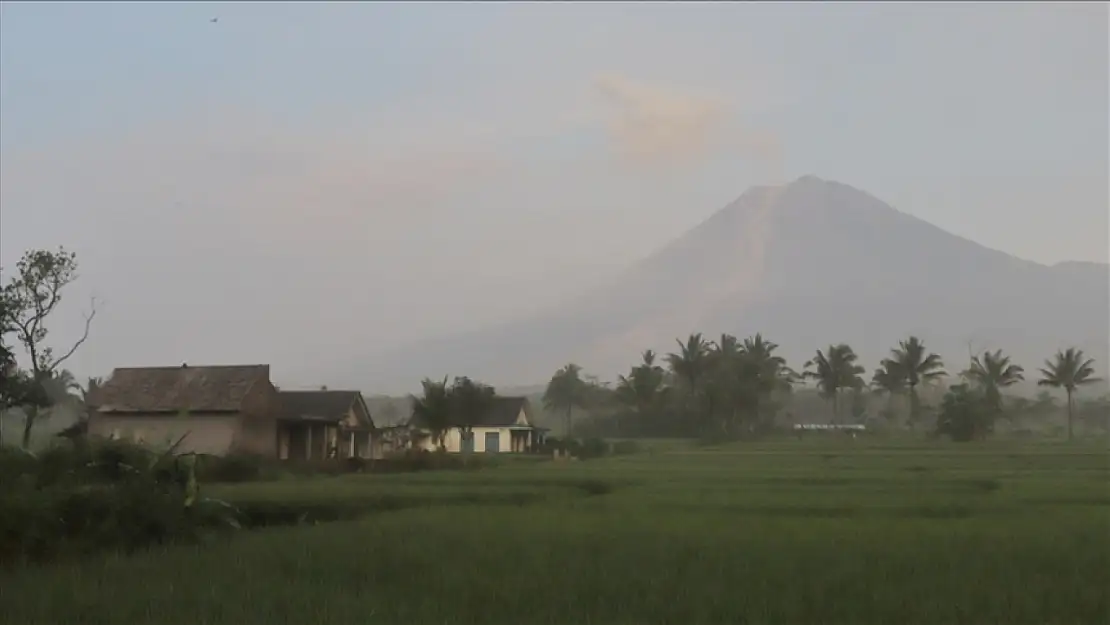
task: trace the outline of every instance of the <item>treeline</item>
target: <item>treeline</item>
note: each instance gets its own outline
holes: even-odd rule
[[[869,375],[850,345],[837,343],[819,350],[796,370],[777,354],[778,345],[759,334],[742,340],[727,333],[712,341],[697,333],[677,342],[678,349],[661,357],[650,349],[613,385],[600,382],[573,362],[554,372],[543,396],[544,409],[565,419],[562,430],[580,435],[686,437],[733,439],[758,436],[816,418],[836,423],[878,422],[886,426],[928,431],[967,440],[990,435],[999,420],[1044,413],[1053,406],[1051,397],[1041,396],[1037,402],[1004,396],[1006,389],[1026,379],[1026,371],[999,349],[972,356],[964,369],[950,373],[939,355],[930,351],[921,339],[911,336],[897,344]],[[1066,395],[1067,437],[1073,438],[1077,391],[1097,381],[1093,361],[1074,347],[1059,350],[1035,372],[1037,385],[1063,390]],[[815,396],[823,406],[805,406],[803,396]]]

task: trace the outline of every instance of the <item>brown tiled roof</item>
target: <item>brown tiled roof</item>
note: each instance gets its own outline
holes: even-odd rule
[[[333,390],[305,391],[282,391],[278,393],[283,409],[283,417],[295,419],[339,421],[346,417],[347,413],[362,395],[357,391]]]
[[[110,377],[90,398],[90,403],[100,412],[174,412],[185,410],[200,412],[231,412],[240,410],[244,398],[254,383],[269,380],[269,365],[195,366],[183,366],[172,367],[116,368]]]

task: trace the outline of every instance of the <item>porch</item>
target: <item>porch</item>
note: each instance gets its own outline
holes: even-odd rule
[[[363,427],[347,427],[335,420],[304,418],[279,420],[277,431],[277,457],[283,460],[309,460],[355,458],[363,458],[368,459],[380,456],[380,453],[375,453],[375,442],[372,429]]]
[[[509,450],[512,453],[530,453],[538,451],[543,445],[546,439],[546,429],[527,426],[516,426],[509,428],[509,437],[510,441]]]

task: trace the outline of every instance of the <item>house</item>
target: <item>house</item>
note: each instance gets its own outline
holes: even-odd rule
[[[376,458],[382,456],[381,441],[374,436],[376,428],[365,400],[359,391],[329,390],[325,388],[317,391],[279,391],[278,396],[282,406],[278,436],[278,457],[284,459],[292,458],[297,459],[333,457],[348,458]]]
[[[465,428],[454,427],[448,430],[444,441],[447,452],[506,453],[521,453],[531,451],[542,445],[546,430],[532,425],[529,415],[531,408],[526,397],[505,397],[497,396],[486,413],[470,425],[468,433]],[[437,449],[437,443],[426,428],[410,421],[410,427],[414,429],[413,446],[431,451]]]
[[[93,436],[128,439],[147,444],[171,444],[180,440],[179,451],[218,455],[239,452],[270,455],[276,454],[277,420],[281,407],[277,391],[269,380],[269,365],[195,366],[184,364],[178,367],[154,367],[116,368],[109,379],[90,397],[88,433]]]
[[[93,436],[128,439],[141,443],[162,445],[180,442],[178,451],[217,455],[245,453],[281,458],[310,459],[353,455],[370,456],[373,452],[373,423],[359,393],[350,391],[281,392],[271,383],[269,365],[193,366],[184,364],[179,367],[118,368],[89,398],[88,433]]]

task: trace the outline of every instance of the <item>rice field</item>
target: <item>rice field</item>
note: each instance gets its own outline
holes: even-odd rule
[[[297,512],[296,525],[243,532],[204,544],[36,567],[0,574],[0,621],[22,624],[293,625],[376,623],[402,624],[693,624],[697,623],[1054,624],[1107,623],[1110,606],[1110,464],[1105,446],[1042,444],[894,444],[837,439],[696,449],[673,445],[630,456],[586,462],[512,464],[475,472],[363,475],[212,487],[207,492],[249,508],[284,507]]]

